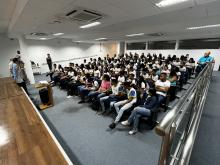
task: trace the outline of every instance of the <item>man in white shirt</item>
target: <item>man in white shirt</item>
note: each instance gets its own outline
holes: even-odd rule
[[[161,73],[160,75],[160,79],[156,81],[155,85],[156,89],[157,92],[156,92],[158,96],[158,104],[160,104],[164,101],[165,101],[167,94],[168,91],[170,87],[170,83],[167,79],[166,81],[167,76],[166,73]]]
[[[115,120],[111,125],[110,123],[109,128],[114,129],[120,120],[123,115],[125,111],[129,110],[137,101],[137,93],[135,89],[133,88],[131,83],[130,82],[126,82],[125,81],[124,86],[128,91],[127,95],[127,99],[125,100],[120,101],[114,104],[115,109],[118,115],[116,116]]]

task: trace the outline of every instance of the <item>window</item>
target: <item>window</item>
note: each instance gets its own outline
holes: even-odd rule
[[[179,49],[219,49],[220,47],[220,38],[213,38],[211,39],[198,39],[184,40],[180,40],[179,43]]]
[[[126,45],[126,49],[129,50],[145,50],[146,48],[146,42],[138,42],[134,43],[127,43]]]
[[[152,41],[148,42],[148,49],[150,50],[152,50],[157,49],[155,50],[162,49],[175,49],[176,41],[174,40],[172,41]]]

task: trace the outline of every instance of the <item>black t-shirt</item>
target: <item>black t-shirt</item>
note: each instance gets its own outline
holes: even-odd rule
[[[52,59],[47,57],[46,59],[47,63],[48,64],[52,64]]]

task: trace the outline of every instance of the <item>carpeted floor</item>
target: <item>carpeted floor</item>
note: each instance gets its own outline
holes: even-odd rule
[[[88,104],[78,104],[79,98],[75,97],[71,99],[66,99],[66,92],[59,89],[57,87],[53,87],[55,106],[46,110],[41,112],[43,116],[54,133],[69,156],[76,165],[147,165],[156,165],[158,162],[161,140],[159,136],[155,134],[154,130],[145,130],[133,136],[128,135],[129,128],[124,127],[120,125],[114,130],[109,130],[108,126],[112,121],[112,117],[105,117],[97,115],[96,112],[91,109]],[[31,95],[35,100],[39,100],[38,91],[32,87],[28,87]],[[49,79],[43,75],[40,76],[36,76],[36,81]]]
[[[190,165],[206,165],[210,164],[215,165],[220,165],[220,141],[219,143],[220,135],[220,98],[220,72],[214,72],[207,97],[206,103],[205,105],[203,114],[201,119],[199,128],[195,142],[192,154],[191,156]]]

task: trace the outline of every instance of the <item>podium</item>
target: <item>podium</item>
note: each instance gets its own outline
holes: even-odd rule
[[[47,81],[43,81],[34,85],[36,89],[37,88],[39,90],[44,89],[42,88],[47,88],[48,91],[49,101],[47,104],[40,104],[39,106],[41,110],[44,110],[53,106],[54,106],[53,95],[52,87],[51,87],[50,83],[46,82]]]

